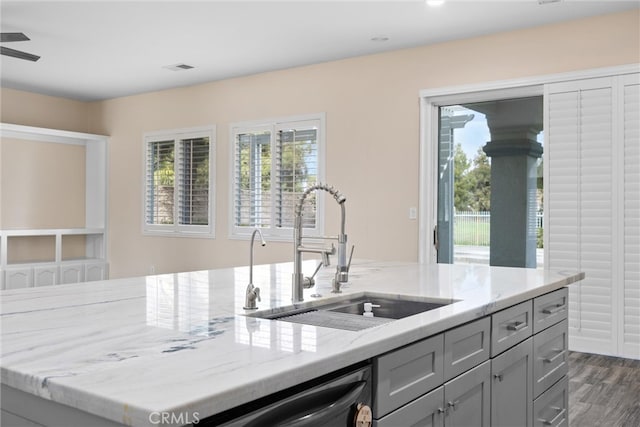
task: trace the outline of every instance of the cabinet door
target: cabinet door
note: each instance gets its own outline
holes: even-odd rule
[[[57,284],[57,266],[41,266],[39,267],[33,267],[33,280],[34,286],[48,286]]]
[[[60,265],[60,284],[78,283],[84,281],[84,264],[69,264],[67,265]]]
[[[445,403],[446,407],[445,420],[445,427],[449,426],[464,427],[462,426],[477,427],[490,427],[490,385],[491,361],[487,361],[445,384]]]
[[[444,407],[443,403],[444,397],[444,391],[442,386],[413,401],[391,413],[379,420],[373,420],[373,427],[388,427],[409,426],[432,427],[442,427],[444,422]]]
[[[491,409],[491,419],[492,426],[515,427],[531,427],[532,419],[533,385],[533,337],[508,350],[492,360]]]
[[[33,285],[33,269],[30,267],[26,268],[7,268],[5,271],[5,289],[16,289],[30,287]]]
[[[108,278],[107,269],[107,263],[101,262],[95,263],[87,263],[85,266],[85,273],[84,280],[89,281],[104,280]]]

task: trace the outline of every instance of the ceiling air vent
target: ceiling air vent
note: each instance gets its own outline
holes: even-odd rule
[[[165,66],[164,68],[174,71],[178,71],[191,69],[195,67],[186,64],[180,63],[181,64],[176,64]]]

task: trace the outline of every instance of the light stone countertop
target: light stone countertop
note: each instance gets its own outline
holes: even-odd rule
[[[152,412],[197,413],[200,419],[386,352],[520,302],[573,283],[585,277],[582,273],[464,265],[423,265],[412,263],[353,262],[349,283],[343,286],[343,294],[369,292],[410,295],[458,301],[437,309],[357,332],[311,326],[244,316],[243,304],[250,270],[243,267],[132,278],[16,290],[1,291],[1,381],[8,386],[128,425],[153,425],[149,417]],[[254,266],[253,283],[261,289],[260,311],[291,304],[291,263]],[[333,267],[322,268],[317,277],[317,289],[305,289],[305,303],[316,300],[309,295],[319,290],[325,299],[337,297],[330,293]],[[303,270],[310,275],[317,261],[304,261]]]

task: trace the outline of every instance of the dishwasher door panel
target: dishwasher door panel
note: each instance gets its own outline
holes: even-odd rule
[[[371,403],[371,367],[367,365],[356,370],[341,374],[333,378],[328,378],[323,382],[313,384],[307,389],[303,386],[296,387],[288,396],[280,393],[269,402],[267,397],[265,404],[256,409],[250,404],[230,411],[222,417],[214,416],[201,420],[198,426],[251,427],[277,426],[282,427],[318,427],[322,426],[349,427],[354,426],[358,405],[370,407]],[[238,417],[228,420],[229,414],[235,413]]]

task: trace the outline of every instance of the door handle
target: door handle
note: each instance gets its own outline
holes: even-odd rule
[[[343,390],[344,386],[319,391],[315,393],[283,403],[248,423],[245,427],[261,427],[267,425],[277,425],[280,427],[299,427],[311,425],[322,425],[337,414],[343,413],[358,402],[358,398],[362,393],[367,385],[367,381],[357,381],[346,386],[351,386],[345,393]],[[334,395],[338,392],[344,393],[338,398]],[[310,413],[310,408],[320,408]]]
[[[527,324],[526,322],[516,321],[515,322],[507,326],[507,329],[511,331],[519,331],[525,328],[526,328]]]
[[[543,314],[554,314],[564,310],[566,306],[565,304],[558,304],[550,308],[544,308],[542,311]]]
[[[547,363],[551,363],[558,359],[559,358],[564,355],[565,351],[561,349],[555,349],[551,350],[558,353],[556,355],[551,357],[549,356],[544,357],[542,358],[543,362]]]
[[[555,425],[559,418],[560,418],[565,415],[566,409],[557,407],[553,407],[551,408],[557,411],[559,411],[558,412],[554,418],[550,420],[542,419],[538,419],[545,425]]]

